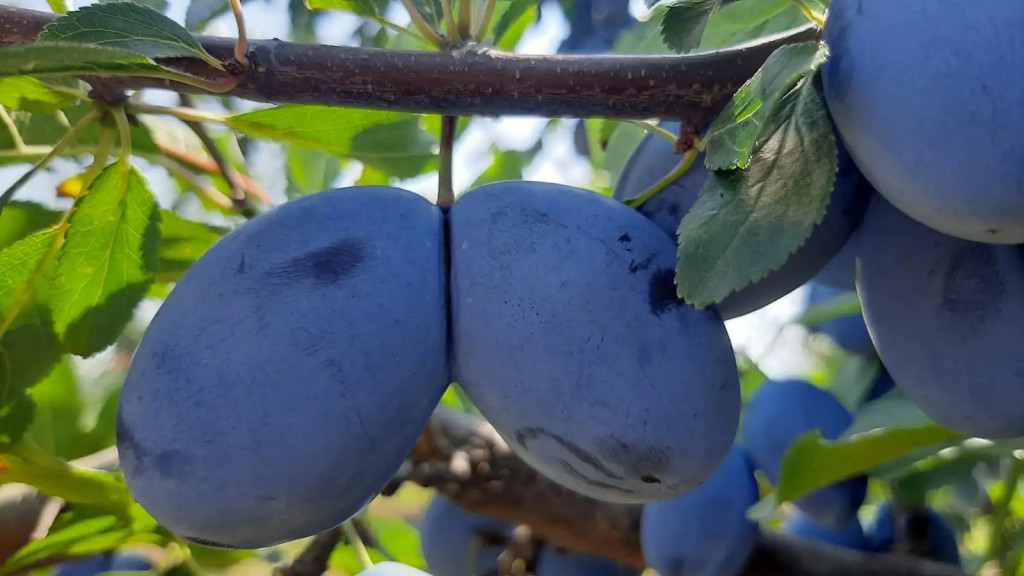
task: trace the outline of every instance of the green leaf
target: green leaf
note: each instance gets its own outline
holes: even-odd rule
[[[306,5],[312,10],[339,10],[365,17],[374,17],[378,16],[378,12],[377,7],[372,0],[306,0]]]
[[[783,32],[807,24],[807,20],[791,0],[739,0],[721,8],[710,19],[705,29],[702,41],[697,51],[716,50],[750,41],[769,35]]]
[[[129,164],[119,160],[105,168],[95,180],[87,193],[77,201],[57,264],[49,297],[56,329],[67,351],[86,358],[113,343],[129,320],[135,307],[145,296],[155,276],[160,238],[158,208],[142,174]]]
[[[902,394],[894,393],[868,403],[858,409],[855,420],[842,437],[847,438],[881,428],[911,428],[935,425],[934,421],[924,413],[921,409]]]
[[[4,563],[0,571],[4,575],[19,572],[53,558],[69,558],[85,556],[111,551],[125,543],[133,534],[131,528],[119,517],[88,510],[75,510],[64,515],[62,528],[50,531],[45,537],[26,544]],[[76,521],[68,522],[66,516],[73,516]]]
[[[59,458],[68,460],[86,455],[76,453],[75,447],[84,431],[81,425],[81,419],[85,404],[75,372],[68,356],[64,356],[61,361],[48,377],[34,386],[29,394],[36,407],[36,414],[28,433],[33,442],[47,452]]]
[[[824,440],[819,430],[806,432],[792,444],[783,460],[777,490],[777,497],[780,502],[795,500],[816,490],[859,474],[864,474],[881,465],[921,448],[959,440],[962,436],[945,428],[933,424],[923,426],[896,428],[880,428],[845,439],[832,442]]]
[[[667,46],[671,49],[681,53],[689,52],[699,45],[710,17],[715,12],[720,8],[723,0],[677,0],[673,3],[668,5],[662,19],[661,30],[661,36]]]
[[[51,210],[39,204],[27,202],[14,201],[4,208],[0,216],[0,250],[27,236],[44,228],[55,225],[61,217],[61,212]]]
[[[147,58],[190,57],[198,58],[218,69],[223,69],[223,65],[203,48],[196,38],[183,27],[157,10],[136,3],[123,1],[89,5],[62,16],[47,25],[39,36],[39,42],[65,42],[104,46],[138,54]]]
[[[29,429],[35,415],[35,406],[31,398],[23,393],[18,395],[16,399],[0,406],[0,451],[18,443]]]
[[[823,43],[808,42],[784,46],[776,50],[761,67],[734,95],[727,106],[710,127],[705,141],[707,148],[705,163],[709,169],[718,170],[746,169],[749,165],[779,107],[783,105],[784,98],[797,86],[800,81],[813,75],[826,59],[827,49]]]
[[[434,30],[441,30],[444,22],[443,12],[441,0],[409,0],[415,6],[423,17],[426,22],[432,26]]]
[[[692,305],[702,308],[720,302],[732,293],[748,286],[785,264],[791,255],[803,245],[824,216],[833,190],[838,162],[838,151],[827,112],[810,81],[791,94],[768,120],[761,147],[752,158],[748,169],[710,173],[697,201],[681,222],[678,231],[679,250],[676,280],[678,295]]]
[[[151,73],[166,73],[164,69],[147,58],[134,52],[102,46],[61,42],[62,43],[39,43],[6,47],[0,48],[0,77],[25,75],[36,76],[100,74],[101,75],[125,75]]]
[[[352,109],[324,106],[287,105],[229,116],[227,120],[228,126],[254,137],[289,142],[305,147],[355,159],[385,171],[396,178],[406,178],[419,175],[435,156],[436,139],[423,129],[417,116],[403,113]]]
[[[324,153],[295,146],[287,146],[288,162],[288,178],[286,192],[287,198],[292,199],[332,188],[341,172],[341,162],[337,157]]]
[[[61,358],[62,353],[46,308],[41,302],[41,287],[46,270],[52,263],[60,232],[54,229],[47,229],[35,233],[0,250],[0,323],[9,322],[0,340],[0,406],[10,401],[16,401],[22,391],[46,377]]]
[[[398,562],[425,570],[427,566],[422,554],[419,533],[415,527],[399,517],[372,516],[368,518],[368,523],[371,529],[378,539],[381,547]]]
[[[494,44],[498,44],[520,19],[530,11],[530,8],[535,8],[538,3],[538,0],[512,0],[496,20],[493,29]]]
[[[16,110],[37,113],[48,113],[67,108],[78,101],[75,97],[63,92],[56,91],[35,78],[14,76],[15,77],[0,78],[0,104],[9,110]]]
[[[859,298],[854,290],[849,292],[807,307],[795,321],[810,328],[841,318],[862,313]]]
[[[475,188],[488,183],[523,179],[523,170],[526,163],[523,153],[516,151],[509,151],[503,152],[499,150],[495,149],[492,156],[493,160],[491,164],[474,182],[471,187]]]
[[[227,229],[217,227],[188,220],[171,211],[160,211],[160,232],[161,236],[157,274],[160,281],[165,282],[176,281],[210,248],[227,233]]]

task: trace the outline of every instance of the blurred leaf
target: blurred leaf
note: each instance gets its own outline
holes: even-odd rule
[[[935,424],[912,427],[882,428],[833,442],[826,441],[818,430],[808,432],[799,437],[790,447],[782,463],[777,490],[778,501],[792,501],[818,489],[859,474],[867,473],[877,467],[920,448],[950,442],[963,437],[958,434]]]
[[[14,76],[0,79],[0,104],[9,110],[24,111],[35,113],[51,113],[69,107],[78,101],[75,97],[63,92],[58,92],[37,79],[25,76]]]
[[[210,248],[229,230],[188,220],[171,211],[161,209],[159,223],[161,239],[159,249],[159,259],[157,267],[158,279],[163,282],[176,281]]]
[[[680,53],[689,52],[700,44],[704,31],[709,19],[723,4],[723,0],[676,0],[667,5],[661,21],[661,36],[667,46]]]
[[[417,529],[404,520],[398,517],[378,516],[367,517],[369,526],[378,539],[382,548],[397,561],[424,570],[428,568],[421,552],[420,537]]]
[[[494,40],[494,45],[500,43],[503,38],[522,17],[528,14],[531,8],[535,9],[539,0],[512,0],[506,4],[505,8],[496,19],[492,32]]]
[[[378,15],[378,8],[372,0],[306,0],[306,5],[312,10],[338,10],[352,13],[360,16],[369,17],[373,17]]]
[[[808,81],[798,91],[790,93],[773,115],[768,117],[760,147],[752,158],[748,169],[728,172],[711,172],[695,204],[682,220],[678,229],[678,263],[676,281],[679,296],[694,306],[701,308],[720,302],[729,295],[752,284],[783,266],[794,252],[802,246],[822,219],[830,202],[838,164],[838,152],[827,112],[812,84]]]
[[[900,393],[892,393],[868,403],[860,408],[853,423],[843,436],[844,438],[882,428],[910,428],[936,425],[934,421],[904,395]]]
[[[90,110],[91,104],[80,102],[60,113],[46,114],[37,114],[15,111],[10,114],[15,124],[28,146],[53,146],[66,134],[71,123],[77,122]],[[133,152],[141,156],[164,155],[153,139],[149,129],[143,121],[143,125],[131,127],[132,146]],[[13,139],[7,130],[0,130],[0,157],[0,165],[21,162],[36,161],[41,155],[19,158],[15,150]],[[78,152],[85,147],[95,145],[98,141],[101,129],[98,122],[84,130],[78,139]],[[66,117],[66,121],[61,118]]]
[[[851,290],[850,292],[806,307],[796,321],[804,326],[813,327],[844,317],[862,313],[860,302],[856,292]]]
[[[341,172],[341,162],[339,158],[325,153],[290,145],[287,146],[288,164],[286,196],[291,199],[330,189],[334,184]]]
[[[435,156],[436,140],[421,127],[418,117],[402,113],[340,108],[325,106],[286,105],[231,116],[227,119],[229,126],[253,137],[289,142],[309,148],[355,159],[380,169],[397,178],[409,178],[420,174]]]
[[[1024,449],[1024,439],[1015,439],[995,441],[974,438],[970,438],[952,447],[946,447],[899,469],[880,469],[879,480],[893,480],[899,492],[928,493],[947,486],[965,476],[973,476],[980,463],[997,463],[1000,459]]]
[[[339,545],[332,551],[328,561],[328,568],[333,571],[340,570],[344,574],[349,574],[356,575],[364,570],[358,555],[354,547],[347,545]],[[368,552],[371,559],[375,564],[387,560],[386,556],[375,548],[368,548]]]
[[[802,80],[814,74],[826,59],[827,50],[822,43],[807,42],[780,47],[772,54],[753,77],[739,89],[709,129],[705,142],[707,146],[705,164],[709,169],[718,170],[746,169],[750,164],[758,148],[777,122],[780,108],[784,108],[791,92]],[[806,90],[819,100],[817,108],[812,108],[810,102],[806,102],[797,110],[808,110],[825,109],[810,82],[805,82]],[[831,136],[831,127],[826,118],[826,125]]]
[[[230,0],[191,0],[186,11],[185,20],[185,28],[194,31],[198,31],[205,27],[209,22],[223,14],[230,12]],[[243,6],[249,0],[243,0]]]
[[[35,416],[35,406],[31,398],[26,393],[20,393],[15,399],[5,402],[0,408],[0,450],[5,449],[19,442],[28,430]],[[3,470],[3,466],[0,462],[0,475]]]
[[[525,32],[537,19],[539,10],[537,6],[530,6],[522,15],[509,24],[507,28],[503,33],[500,40],[494,41],[494,45],[497,49],[507,51],[514,51],[520,40]],[[495,28],[500,22],[500,18],[495,21]]]
[[[647,134],[643,128],[630,123],[619,123],[619,127],[612,133],[605,151],[605,159],[604,170],[608,173],[610,182],[617,182],[630,156]]]
[[[525,166],[524,158],[523,154],[517,151],[509,151],[503,152],[497,149],[492,149],[492,164],[476,179],[470,187],[473,188],[489,183],[502,181],[519,180],[523,180],[523,170]]]
[[[61,212],[51,210],[39,204],[27,202],[13,201],[0,214],[0,250],[25,237],[44,228],[55,225],[61,217]]]
[[[429,24],[436,30],[443,30],[443,26],[444,20],[441,0],[409,0],[415,6],[426,21]]]
[[[33,387],[29,394],[36,407],[35,416],[27,435],[39,446],[56,457],[68,460],[86,455],[75,453],[74,446],[83,432],[81,425],[81,417],[84,405],[77,378],[68,357],[64,356],[48,377]]]
[[[47,4],[55,14],[63,14],[67,13],[68,9],[65,0],[47,0]]]
[[[0,406],[18,399],[22,391],[45,377],[60,360],[62,353],[45,307],[41,305],[40,290],[45,270],[52,264],[59,235],[58,230],[39,231],[0,250],[0,320],[6,328],[0,338],[0,361],[3,365],[0,375]]]
[[[145,57],[134,52],[90,44],[65,42],[55,43],[48,42],[4,47],[0,49],[0,77],[18,76],[73,75],[98,74],[115,75],[165,72],[165,69]]]
[[[742,399],[745,405],[768,380],[768,378],[761,370],[754,360],[745,353],[737,352],[737,365],[739,370]]]
[[[95,180],[89,190],[76,204],[53,277],[49,301],[57,331],[66,350],[80,356],[87,357],[112,344],[129,320],[137,304],[145,297],[157,269],[160,234],[158,208],[142,174],[128,163],[118,160],[105,168]]]
[[[147,58],[188,57],[197,58],[223,71],[223,65],[205,50],[195,37],[176,22],[155,9],[132,2],[110,2],[89,5],[68,13],[47,24],[37,40],[41,42],[65,42],[104,46],[138,54]]]
[[[123,544],[132,536],[133,532],[123,519],[113,515],[109,515],[86,509],[79,509],[63,514],[60,519],[62,525],[53,529],[43,538],[28,543],[20,549],[0,567],[0,574],[4,575],[22,571],[32,566],[53,558],[70,558],[87,556],[114,550]]]

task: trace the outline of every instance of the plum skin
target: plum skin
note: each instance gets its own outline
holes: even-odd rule
[[[423,515],[420,528],[421,538],[421,552],[433,576],[465,576],[469,558],[473,554],[474,538],[482,532],[490,532],[504,534],[510,533],[514,526],[502,521],[473,513],[459,507],[446,497],[438,495],[431,502]],[[476,574],[486,575],[498,570],[498,556],[504,551],[504,546],[481,546],[477,553]]]
[[[839,348],[852,353],[868,356],[875,354],[875,350],[862,314],[854,314],[831,320],[810,328],[812,332],[826,334]],[[828,301],[846,293],[847,291],[832,288],[813,282],[808,285],[806,304],[810,306]]]
[[[535,182],[506,182],[486,185],[464,193],[450,211],[452,273],[450,277],[454,375],[474,403],[521,458],[546,477],[573,490],[606,501],[639,503],[680,494],[704,481],[726,457],[738,424],[740,401],[735,355],[723,323],[716,310],[696,310],[675,297],[673,284],[675,252],[670,239],[639,213],[601,194],[561,185]]]
[[[641,546],[645,561],[662,576],[733,576],[740,573],[745,564],[759,533],[758,525],[747,518],[747,510],[758,502],[760,496],[752,465],[741,445],[735,445],[724,463],[706,483],[690,492],[672,499],[646,504],[642,511],[640,532]]]
[[[761,279],[729,295],[715,306],[726,321],[765,307],[795,290],[818,274],[844,247],[852,236],[874,192],[853,164],[840,142],[836,183],[824,217],[801,247],[797,249],[781,267]],[[623,201],[638,197],[673,170],[683,158],[673,153],[674,145],[657,135],[647,135],[631,155],[613,191],[614,198]],[[639,212],[648,217],[675,241],[680,222],[696,202],[700,191],[708,177],[704,153],[700,153],[685,174],[638,208]],[[661,127],[674,133],[679,131],[679,122],[664,122]]]
[[[972,242],[945,235],[919,223],[879,196],[872,202],[860,231],[857,288],[867,326],[879,356],[900,389],[923,411],[940,424],[963,434],[991,438],[1010,438],[1024,435],[1024,358],[1018,346],[1024,339],[1024,246]]]
[[[449,382],[441,211],[423,197],[395,188],[359,187],[320,193],[289,202],[250,221],[224,237],[195,263],[166,299],[142,339],[124,384],[117,419],[117,444],[126,481],[135,499],[170,531],[201,545],[229,548],[261,548],[319,533],[349,519],[376,495],[405,459]]]
[[[928,557],[936,561],[959,566],[961,561],[956,534],[943,517],[931,508],[910,511],[906,524],[901,525],[901,539],[908,536],[907,531],[924,529],[928,530]],[[896,538],[896,528],[892,503],[887,501],[878,508],[876,519],[867,532],[867,545],[873,553],[886,553],[892,551]],[[919,525],[923,521],[925,526]],[[911,526],[912,521],[916,526]]]
[[[837,528],[821,526],[810,517],[799,511],[797,511],[786,519],[784,528],[786,533],[790,535],[812,541],[819,542],[850,549],[863,551],[868,549],[868,542],[862,526],[856,517]]]
[[[617,564],[605,559],[560,550],[550,547],[545,547],[539,553],[536,561],[535,576],[639,576],[639,571],[630,567]]]
[[[979,243],[1016,244],[1024,242],[1024,142],[1019,132],[1024,123],[1024,74],[1007,74],[1024,60],[1024,40],[1018,32],[1024,27],[1024,13],[1016,0],[989,0],[982,10],[975,0],[896,2],[885,0],[834,0],[830,7],[823,37],[832,54],[822,71],[825,98],[835,125],[856,164],[881,195],[912,218],[943,233]]]
[[[792,379],[767,382],[754,396],[747,405],[742,430],[747,451],[755,465],[765,473],[772,482],[778,481],[783,459],[791,444],[803,433],[817,429],[825,439],[838,439],[852,423],[853,417],[831,393],[801,380]],[[840,527],[856,517],[856,513],[866,497],[867,476],[856,476],[822,488],[795,500],[796,507],[823,527]]]

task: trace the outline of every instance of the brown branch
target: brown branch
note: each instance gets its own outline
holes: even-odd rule
[[[334,549],[343,539],[343,534],[340,527],[335,527],[316,536],[308,546],[289,565],[275,571],[275,576],[319,576],[327,571],[329,558]]]
[[[683,56],[530,55],[512,54],[473,44],[450,52],[402,51],[292,43],[275,40],[249,40],[249,69],[237,70],[239,85],[226,94],[257,102],[316,104],[465,116],[533,115],[551,117],[659,118],[683,120],[700,133],[718,115],[736,89],[752,76],[776,48],[786,44],[819,39],[819,31],[811,25],[726,50]],[[53,15],[0,5],[0,46],[31,43]],[[159,87],[199,94],[202,90],[162,80],[119,77],[102,80],[123,89]],[[226,64],[235,62],[235,39],[201,36],[200,41],[211,54]],[[223,73],[196,59],[175,59],[165,61],[194,75],[222,79]]]

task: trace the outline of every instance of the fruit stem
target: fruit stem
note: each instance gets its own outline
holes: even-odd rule
[[[449,41],[449,46],[457,46],[461,40],[460,29],[456,22],[452,9],[452,0],[440,0],[445,21],[446,29],[448,31]]]
[[[641,195],[630,200],[626,200],[624,203],[632,208],[637,209],[641,206],[680,178],[691,168],[699,154],[699,150],[693,149],[686,153],[675,169]]]
[[[441,139],[439,155],[439,181],[436,205],[440,208],[445,209],[450,208],[454,202],[453,174],[452,161],[457,116],[442,116]]]
[[[243,67],[248,68],[249,62],[246,55],[248,50],[247,37],[243,9],[241,4],[241,0],[230,0],[232,10],[236,23],[238,34],[235,50],[235,59]]]
[[[472,8],[474,0],[459,0],[458,32],[461,38],[468,39],[472,38],[473,13]]]
[[[645,121],[637,120],[623,120],[623,122],[635,125],[650,134],[658,136],[674,144],[678,141],[678,136],[660,126]]]
[[[490,28],[496,8],[497,0],[487,0],[487,3],[479,19],[475,24],[475,29],[473,32],[473,39],[477,42],[483,42]]]
[[[6,108],[0,105],[0,120],[6,127],[12,139],[14,145],[14,149],[19,152],[23,152],[26,148],[24,140],[12,118],[6,109]]]
[[[809,20],[814,23],[820,28],[824,27],[825,21],[822,15],[818,14],[805,0],[792,0],[793,2],[804,15]]]
[[[424,38],[435,47],[439,49],[444,48],[447,43],[426,21],[411,0],[401,0],[402,4],[410,15],[413,24]]]
[[[342,526],[343,531],[347,539],[354,549],[361,565],[364,570],[370,569],[374,564],[370,556],[366,547],[358,533],[357,529],[351,521],[347,521]]]
[[[990,516],[990,538],[989,547],[986,555],[989,561],[995,561],[1003,574],[1011,574],[1016,572],[1009,572],[1011,565],[1009,561],[1010,544],[1006,528],[1006,521],[1010,514],[1010,509],[1017,486],[1024,475],[1024,461],[1015,454],[1010,459],[1010,465],[1002,483],[1003,492],[1000,499],[994,503],[994,509]]]
[[[808,327],[812,327],[840,318],[861,313],[861,305],[856,292],[841,295],[824,302],[810,306],[797,320],[801,324]]]

